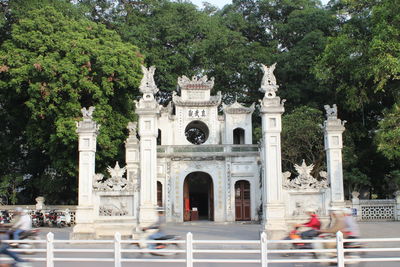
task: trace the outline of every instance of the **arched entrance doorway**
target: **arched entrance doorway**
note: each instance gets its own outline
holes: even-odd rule
[[[184,196],[183,211],[184,217],[184,221],[199,220],[213,220],[214,214],[213,184],[212,179],[210,175],[204,172],[193,172],[186,176],[184,183],[184,188],[183,192]]]
[[[249,182],[244,180],[240,180],[235,183],[235,217],[236,221],[244,221],[251,220],[251,216],[250,211],[251,211],[250,192],[250,184]]]

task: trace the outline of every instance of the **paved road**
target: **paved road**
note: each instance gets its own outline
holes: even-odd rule
[[[194,240],[220,240],[222,242],[210,245],[198,244],[195,246],[200,249],[207,247],[213,249],[259,249],[259,245],[241,244],[235,245],[222,243],[223,240],[259,240],[260,236],[260,225],[256,224],[218,224],[207,222],[200,222],[192,224],[171,224],[166,227],[168,234],[178,234],[185,238],[186,232],[192,232]],[[360,227],[364,238],[400,237],[400,222],[384,222],[380,223],[360,223]],[[246,255],[238,253],[227,253],[221,254],[208,253],[206,254],[195,254],[195,258],[236,259],[259,259],[260,255],[256,254]],[[57,258],[87,257],[95,259],[113,257],[113,252],[96,253],[84,252],[79,254],[68,252],[56,253]],[[184,253],[173,256],[165,257],[155,256],[145,253],[124,253],[123,257],[127,259],[141,259],[145,260],[170,259],[185,259]],[[81,267],[98,267],[113,266],[112,262],[103,263],[101,262],[56,262],[55,267],[62,267],[72,266]],[[50,231],[55,234],[55,239],[67,240],[69,238],[70,228],[59,229],[55,228],[42,228],[42,238]],[[259,264],[248,264],[237,262],[235,263],[195,263],[194,267],[214,267],[235,266],[246,267],[259,266]],[[132,266],[155,267],[155,266],[176,267],[185,266],[185,263],[123,263],[123,266]],[[400,266],[400,262],[391,262],[379,263],[373,262],[364,264],[365,267],[394,267]],[[321,266],[318,264],[296,263],[287,263],[283,264],[272,264],[269,266],[290,267],[308,267]],[[374,253],[368,253],[366,257],[375,257],[379,256],[394,257],[400,257],[400,252],[382,253],[372,252]],[[394,243],[385,242],[385,243],[368,244],[368,247],[396,247],[400,248],[400,242]],[[112,245],[80,245],[73,246],[85,249],[92,248],[113,249]],[[67,248],[71,245],[61,244],[57,244],[55,248]],[[32,266],[45,266],[44,262],[35,262]],[[43,253],[36,253],[33,257],[44,257]],[[284,258],[279,255],[275,255],[274,258]]]

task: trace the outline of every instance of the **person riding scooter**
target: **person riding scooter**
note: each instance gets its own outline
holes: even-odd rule
[[[318,236],[321,224],[321,223],[314,209],[310,208],[307,208],[305,211],[306,214],[310,217],[308,222],[301,224],[296,224],[295,226],[296,228],[301,227],[307,227],[312,228],[308,230],[303,232],[300,234],[302,239],[311,239],[314,237]]]
[[[330,227],[326,229],[323,229],[318,232],[323,233],[328,233],[335,234],[339,231],[344,232],[346,228],[346,224],[345,222],[343,209],[337,208],[332,208],[330,209],[329,209],[331,220]]]
[[[155,224],[149,227],[145,228],[143,228],[144,231],[152,229],[156,229],[157,231],[149,236],[147,239],[150,240],[156,240],[164,236],[165,236],[164,229],[166,222],[165,215],[164,217],[164,212],[161,210],[159,210],[158,215],[158,222]],[[156,244],[154,243],[149,243],[148,246],[149,249],[154,249],[156,248]]]
[[[23,208],[18,208],[14,211],[16,211],[16,215],[20,216],[19,217],[17,221],[13,226],[12,228],[13,232],[13,239],[15,240],[19,240],[20,238],[20,234],[26,231],[28,231],[32,229],[32,222],[31,218],[27,212],[28,211],[21,209]]]
[[[352,213],[353,213],[351,209],[347,208],[343,209],[344,215],[345,229],[343,233],[345,238],[350,239],[355,239],[360,237],[360,231],[357,223],[355,219],[353,218]]]
[[[19,257],[17,253],[14,252],[9,250],[9,245],[5,243],[2,243],[0,239],[0,254],[3,254],[8,256],[14,260],[16,262],[11,266],[30,266],[30,264],[25,260]],[[16,265],[17,264],[19,265]]]

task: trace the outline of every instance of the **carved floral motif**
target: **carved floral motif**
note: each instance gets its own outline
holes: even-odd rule
[[[290,180],[290,176],[291,176],[290,172],[286,172],[282,174],[283,182],[283,188],[288,189],[293,189],[297,190],[306,189],[324,189],[329,187],[327,179],[327,173],[323,171],[320,172],[320,175],[323,179],[320,181],[311,176],[311,172],[314,167],[314,164],[306,165],[304,159],[301,165],[295,164],[295,168],[298,174],[297,178]]]
[[[108,165],[107,169],[111,177],[105,180],[104,179],[104,175],[102,174],[95,174],[93,178],[94,179],[93,184],[93,188],[100,191],[103,190],[112,191],[133,190],[133,183],[128,181],[126,178],[122,177],[126,171],[126,167],[120,168],[120,167],[117,161],[116,164],[114,168],[109,167]]]
[[[116,205],[112,204],[105,204],[99,207],[99,216],[122,216],[129,215],[129,213],[127,209],[127,205],[124,203],[120,202],[118,208]]]

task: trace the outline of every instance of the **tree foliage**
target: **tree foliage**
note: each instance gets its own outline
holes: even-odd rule
[[[383,198],[390,195],[399,170],[399,106],[400,18],[397,1],[385,0],[334,0],[324,8],[318,0],[235,0],[220,10],[208,4],[201,9],[186,1],[154,0],[0,0],[0,118],[3,124],[0,136],[1,151],[0,156],[0,191],[13,201],[17,201],[17,195],[31,200],[39,194],[45,194],[49,200],[64,202],[73,200],[77,173],[77,147],[75,123],[80,117],[80,107],[96,105],[95,118],[101,125],[96,163],[100,171],[117,159],[122,160],[126,122],[135,119],[132,101],[137,95],[137,86],[140,76],[139,63],[157,66],[156,82],[160,89],[158,98],[163,105],[168,102],[179,76],[206,75],[215,77],[215,90],[224,92],[224,101],[230,102],[236,97],[240,102],[249,104],[263,97],[258,90],[262,76],[259,64],[278,63],[275,73],[279,86],[278,96],[287,99],[282,132],[284,170],[290,170],[304,158],[307,163],[316,163],[315,172],[325,167],[321,131],[318,126],[323,120],[321,110],[325,104],[337,103],[340,118],[348,121],[344,135],[345,145],[343,152],[344,175],[346,191],[367,189]],[[254,136],[261,137],[259,115],[256,110],[253,117]],[[23,189],[23,194],[13,194],[15,188]]]
[[[321,170],[326,170],[325,163],[325,157],[323,141],[323,134],[320,126],[324,120],[322,112],[319,110],[305,106],[297,107],[290,113],[284,115],[282,119],[282,152],[283,170],[294,172],[294,164],[301,165],[303,158],[307,164],[314,164],[313,174],[316,178]]]
[[[335,91],[337,102],[344,115],[343,118],[350,122],[347,128],[354,143],[355,151],[357,155],[357,169],[362,172],[358,177],[368,177],[365,182],[371,181],[372,189],[385,197],[382,181],[387,173],[400,167],[397,163],[385,161],[378,153],[377,149],[387,156],[391,157],[395,155],[394,150],[389,144],[396,144],[396,124],[394,107],[391,112],[385,111],[399,101],[398,84],[399,66],[399,46],[398,42],[400,27],[399,28],[398,2],[387,0],[380,1],[370,0],[361,1],[349,0],[333,1],[332,7],[340,21],[335,33],[329,37],[324,51],[314,68],[314,72],[323,85]],[[351,173],[356,166],[352,165],[351,169],[346,169],[346,173]],[[378,132],[378,138],[374,137]],[[377,146],[373,143],[377,140]]]
[[[391,110],[384,114],[384,118],[379,123],[379,130],[376,138],[378,145],[378,150],[382,152],[387,158],[392,160],[396,160],[400,159],[400,107],[396,104]]]
[[[137,87],[141,73],[139,67],[143,57],[135,46],[122,42],[116,33],[106,29],[104,25],[94,23],[86,19],[76,20],[65,16],[50,6],[40,9],[31,11],[13,25],[11,37],[2,44],[0,52],[1,72],[0,93],[4,102],[0,105],[5,108],[7,115],[18,122],[24,142],[20,149],[20,153],[26,154],[27,162],[23,174],[31,174],[29,181],[35,181],[30,193],[31,198],[41,194],[49,194],[47,199],[52,200],[52,194],[67,193],[66,199],[73,199],[74,190],[59,190],[63,188],[75,187],[77,154],[75,123],[81,116],[80,111],[82,107],[95,106],[94,119],[102,125],[98,139],[99,150],[97,154],[98,166],[102,168],[121,153],[119,149],[124,139],[124,130],[128,121],[134,119],[133,99],[137,96]],[[13,134],[14,126],[10,125],[10,134]]]

